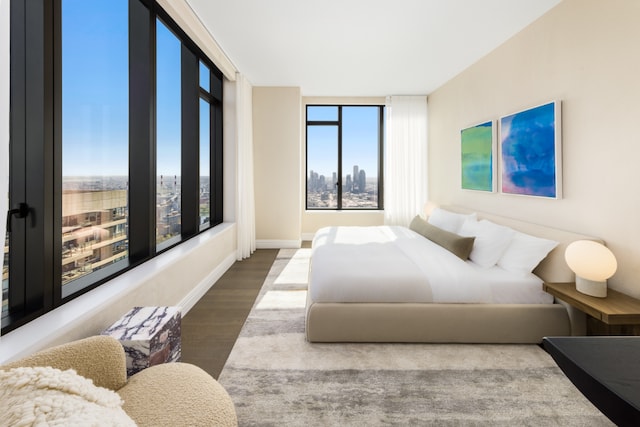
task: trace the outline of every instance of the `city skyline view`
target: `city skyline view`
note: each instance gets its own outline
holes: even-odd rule
[[[306,166],[307,172],[306,181],[306,206],[311,209],[368,208],[379,208],[378,187],[382,128],[384,123],[380,123],[382,110],[381,106],[349,106],[320,105],[307,107],[306,128]],[[338,187],[339,182],[342,198],[338,201]]]
[[[342,208],[378,208],[378,182],[377,177],[372,178],[368,178],[365,170],[358,167],[358,165],[354,165],[351,174],[346,174],[340,182],[342,189]],[[333,209],[337,207],[338,181],[336,172],[333,172],[330,177],[325,176],[311,170],[307,177],[307,208],[329,208]]]

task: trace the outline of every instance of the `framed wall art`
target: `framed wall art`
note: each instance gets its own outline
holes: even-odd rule
[[[501,118],[500,123],[500,193],[550,198],[561,198],[562,171],[561,146],[561,101],[554,101],[549,103],[518,112]]]
[[[462,189],[492,192],[496,191],[495,178],[495,166],[496,136],[494,121],[492,120],[476,125],[461,130],[461,185]]]

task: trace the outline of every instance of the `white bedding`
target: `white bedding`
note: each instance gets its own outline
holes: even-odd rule
[[[407,228],[396,226],[380,226],[376,227],[326,227],[317,232],[312,242],[313,254],[310,275],[309,296],[312,302],[327,303],[333,302],[340,303],[356,302],[367,303],[383,302],[400,303],[412,302],[427,303],[502,303],[535,304],[553,303],[553,297],[542,290],[542,280],[533,274],[524,275],[512,273],[498,267],[482,268],[470,261],[464,261],[445,249]]]

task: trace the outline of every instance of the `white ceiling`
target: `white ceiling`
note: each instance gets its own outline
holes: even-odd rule
[[[372,96],[429,94],[511,37],[562,0],[242,0],[187,0],[211,34],[238,69],[256,86],[299,86],[304,96]]]

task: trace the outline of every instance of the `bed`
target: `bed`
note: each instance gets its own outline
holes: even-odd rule
[[[326,227],[316,233],[313,241],[307,297],[305,327],[307,340],[312,342],[540,343],[545,336],[571,335],[571,325],[567,309],[542,290],[542,282],[567,282],[575,279],[564,260],[564,250],[571,241],[596,238],[493,215],[471,212],[455,206],[437,210],[428,221],[423,220],[408,227]],[[511,249],[534,240],[538,246],[546,241],[547,247],[533,266],[524,266],[520,252]],[[489,239],[476,229],[479,223],[496,231]],[[436,238],[421,227],[427,227],[447,239]],[[456,246],[462,240],[466,247],[461,255]],[[456,240],[453,250],[447,238]]]

